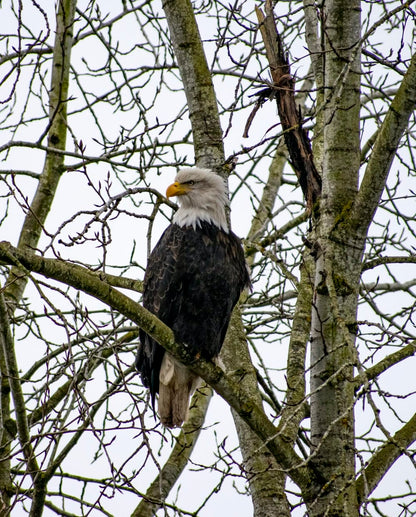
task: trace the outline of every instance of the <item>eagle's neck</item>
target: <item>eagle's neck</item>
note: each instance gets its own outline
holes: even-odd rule
[[[187,226],[191,226],[195,229],[201,227],[201,222],[206,222],[216,226],[228,234],[229,230],[229,227],[225,213],[224,204],[216,201],[205,207],[191,206],[187,206],[185,203],[178,209],[173,218],[174,223],[182,227]]]

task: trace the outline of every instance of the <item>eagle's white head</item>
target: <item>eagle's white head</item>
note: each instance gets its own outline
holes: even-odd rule
[[[192,226],[195,230],[201,221],[204,221],[215,225],[228,233],[229,229],[225,211],[228,201],[225,182],[222,178],[213,172],[207,169],[192,168],[180,169],[174,183],[167,188],[166,197],[179,196],[180,207],[174,215],[173,222],[181,226]]]

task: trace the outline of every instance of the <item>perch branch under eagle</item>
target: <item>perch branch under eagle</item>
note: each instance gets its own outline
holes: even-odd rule
[[[224,181],[210,170],[193,168],[179,170],[173,184],[169,186],[166,193],[167,197],[179,196],[180,206],[173,218],[173,222],[164,232],[149,258],[144,280],[143,305],[172,329],[178,342],[187,345],[193,354],[209,360],[218,356],[225,338],[232,311],[243,289],[251,284],[240,241],[230,229],[227,220],[225,210],[228,201]],[[162,424],[168,427],[179,427],[187,417],[190,396],[197,387],[200,379],[174,358],[141,329],[140,344],[136,360],[136,368],[141,374],[142,382],[150,391],[153,405],[158,392],[158,412]]]

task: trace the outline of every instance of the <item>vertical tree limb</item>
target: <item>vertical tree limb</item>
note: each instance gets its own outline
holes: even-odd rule
[[[288,354],[288,362],[286,374],[287,380],[287,388],[285,404],[282,410],[281,417],[278,428],[282,435],[286,437],[287,441],[294,443],[297,437],[300,423],[305,418],[305,405],[306,385],[305,372],[307,344],[309,340],[311,325],[311,310],[313,293],[314,261],[308,250],[304,250],[304,258],[300,273],[300,280],[298,286],[298,294],[293,321]]]
[[[73,28],[76,0],[59,0],[56,33],[54,46],[49,99],[49,123],[45,132],[48,136],[48,147],[64,150],[66,146],[67,120],[67,105],[69,82],[70,59],[73,37]],[[13,343],[3,339],[3,344],[0,348],[0,361],[3,390],[6,378],[9,383],[15,407],[18,436],[24,453],[28,470],[34,482],[34,493],[32,501],[31,515],[38,517],[42,514],[46,492],[46,486],[32,450],[26,411],[24,404],[21,386]],[[63,171],[64,155],[48,151],[35,195],[25,218],[18,242],[19,249],[36,248],[47,216],[51,207],[58,184]],[[4,291],[4,301],[2,297],[2,317],[7,318],[6,303],[9,314],[13,313],[23,294],[28,279],[19,268],[12,267]],[[3,423],[10,418],[9,398],[6,391],[2,391],[2,413]],[[1,450],[8,450],[9,437],[5,431],[2,435]],[[2,470],[8,465],[3,463]],[[7,475],[3,470],[2,478]]]
[[[10,391],[9,380],[7,374],[7,366],[4,351],[7,346],[9,341],[11,341],[10,330],[7,312],[5,316],[0,328],[0,359],[1,377],[0,438],[0,459],[0,516],[3,517],[9,515],[11,495],[13,492],[11,484],[10,468],[11,464],[10,459],[11,443],[16,434],[15,423],[11,416],[10,399]],[[0,297],[4,294],[0,292]]]
[[[14,405],[14,411],[16,420],[18,437],[26,463],[26,469],[32,480],[36,493],[37,482],[40,478],[39,467],[32,447],[26,410],[25,402],[21,385],[13,341],[10,329],[10,324],[3,292],[0,289],[0,343],[5,363],[5,371],[1,374],[8,380]],[[43,508],[44,496],[36,500],[40,504],[39,508]]]
[[[323,142],[324,112],[322,108],[324,105],[324,77],[325,53],[323,49],[323,34],[320,30],[319,7],[314,0],[303,0],[305,19],[305,37],[311,60],[313,75],[316,87],[316,98],[315,105],[320,108],[316,110],[315,117],[313,144],[313,155],[315,165],[320,173],[322,172]]]
[[[277,462],[265,445],[264,441],[257,436],[237,413],[234,409],[232,412],[239,440],[245,473],[249,481],[250,490],[254,509],[253,516],[258,517],[272,517],[276,515],[290,517],[290,510],[285,491],[286,476]],[[255,399],[258,406],[262,408],[262,399],[258,388],[256,373],[251,361],[240,311],[236,309],[233,313],[226,340],[226,344],[222,350],[221,357],[227,372],[234,381],[249,393]]]
[[[283,170],[288,158],[288,152],[283,139],[281,139],[276,148],[273,158],[269,167],[268,179],[263,189],[260,201],[252,220],[251,226],[247,235],[247,240],[252,241],[260,239],[264,234],[266,224],[270,219],[278,192],[283,178]],[[250,267],[254,260],[253,255],[246,259]]]
[[[359,139],[360,129],[360,58],[357,47],[360,41],[360,1],[356,0],[346,3],[341,0],[329,0],[323,5],[325,54],[324,145],[322,174],[323,188],[320,206],[320,217],[316,229],[317,240],[313,306],[311,328],[311,364],[310,387],[312,459],[310,463],[320,479],[306,499],[310,516],[358,515],[355,485],[354,416],[354,390],[351,383],[355,358],[355,329],[361,269],[361,261],[364,242],[354,234],[342,234],[339,226],[357,192],[360,157]]]
[[[162,5],[165,12],[175,54],[183,82],[192,128],[196,166],[205,167],[220,171],[220,167],[224,161],[224,152],[222,138],[222,133],[215,94],[211,77],[197,25],[192,5],[189,0],[165,0]]]
[[[48,140],[48,147],[63,151],[66,147],[68,90],[69,86],[70,58],[73,40],[73,27],[76,4],[76,0],[59,0],[58,4],[57,23],[54,47],[49,98],[49,123],[40,140],[47,134]],[[18,243],[19,248],[36,249],[45,222],[50,209],[61,177],[64,171],[64,154],[47,151],[43,170],[40,176],[37,189],[24,221]],[[7,302],[12,313],[20,300],[27,282],[26,278],[17,268],[12,268],[7,284],[5,294]]]

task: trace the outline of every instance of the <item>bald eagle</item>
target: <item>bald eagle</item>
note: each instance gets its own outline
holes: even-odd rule
[[[232,311],[243,289],[251,284],[240,240],[230,230],[226,216],[227,195],[224,180],[208,169],[188,168],[179,171],[173,184],[167,187],[166,197],[179,196],[180,207],[174,215],[172,223],[165,231],[150,255],[144,279],[143,306],[155,315],[173,330],[176,341],[187,345],[191,353],[209,360],[215,358],[220,352],[229,323]],[[147,334],[140,329],[140,343],[136,360],[136,368],[140,372],[143,385],[149,388],[154,408],[155,395],[159,392],[158,411],[161,423],[168,427],[180,427],[187,417],[190,395],[198,387],[200,379],[175,359]]]

